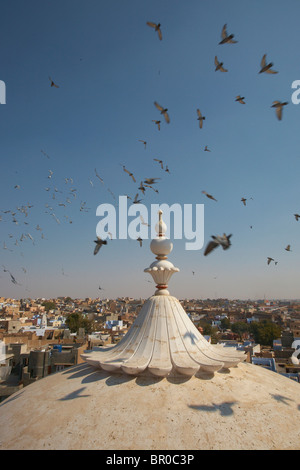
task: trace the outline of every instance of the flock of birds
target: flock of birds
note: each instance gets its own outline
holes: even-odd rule
[[[65,186],[63,188],[51,183],[54,179],[54,171],[49,169],[47,177],[48,183],[44,190],[49,194],[50,200],[45,205],[45,213],[49,214],[60,225],[61,220],[54,211],[54,205],[66,208],[76,200],[79,200],[78,190],[73,187],[73,182],[72,178],[65,178]],[[28,203],[13,209],[1,210],[0,222],[3,216],[8,215],[12,217],[11,222],[16,225],[22,224],[28,225],[27,219],[29,212],[33,205]],[[156,185],[161,178],[144,178],[139,184],[134,198],[127,195],[127,199],[131,199],[133,204],[138,204],[142,201],[139,192],[144,196],[146,191],[151,190],[157,193],[159,192]],[[204,256],[206,256],[220,246],[224,251],[230,248],[232,234],[212,235],[211,239],[207,244],[204,251]],[[160,132],[163,121],[169,125],[171,121],[168,108],[154,101],[155,108],[160,113],[160,117],[151,120]],[[267,55],[264,54],[260,63],[259,74],[277,74],[278,72],[273,69],[273,63],[267,61]],[[231,44],[237,44],[234,34],[228,34],[226,23],[222,28],[220,45]],[[282,120],[283,112],[283,108],[289,103],[274,100],[271,107],[274,108],[278,120]],[[16,246],[28,239],[34,244],[36,239],[30,232],[24,230],[15,240]],[[214,63],[216,72],[226,73],[228,70],[217,56],[215,56]],[[154,29],[157,34],[160,41],[164,38],[162,36],[161,23],[147,22],[148,26]],[[98,237],[94,242],[95,244],[93,252],[95,256],[103,245],[107,245],[107,241]],[[95,168],[94,172],[96,177],[112,196],[117,204],[117,200],[114,194],[104,181]],[[200,129],[202,129],[206,118],[202,113],[198,107],[196,111]],[[159,158],[152,159],[157,163],[164,172],[170,173],[168,166]],[[137,181],[136,177],[125,165],[121,165],[123,170],[135,184]],[[12,282],[17,285],[20,285],[6,266],[3,266],[3,271],[9,274]],[[86,207],[86,201],[80,201],[79,208],[79,212],[86,212],[90,209]],[[243,105],[247,104],[244,96],[237,95],[235,101]],[[216,202],[218,201],[213,195],[203,190],[202,193],[208,198]],[[35,231],[40,233],[41,239],[45,238],[42,228],[36,224]],[[58,89],[60,86],[49,77],[50,86]],[[63,214],[63,218],[72,225],[72,219],[67,214]],[[267,264],[274,262],[276,266],[278,261],[271,257],[267,257]],[[141,139],[137,139],[145,148],[145,151],[147,147],[147,141]],[[247,199],[243,196],[240,201],[245,207]],[[40,151],[48,160],[51,157],[43,150]],[[10,250],[4,240],[3,245],[3,250]],[[284,249],[289,252],[292,251],[290,244]],[[17,183],[13,189],[20,190],[21,186]],[[17,216],[18,213],[26,219],[21,221]],[[294,216],[297,222],[300,216],[297,212]],[[143,219],[141,215],[141,224],[149,225]],[[137,240],[141,247],[143,240],[139,237]],[[211,151],[206,144],[204,151],[209,152]],[[92,187],[94,184],[92,179],[89,180]],[[13,234],[9,234],[9,238],[14,238]],[[26,268],[22,268],[25,273]]]

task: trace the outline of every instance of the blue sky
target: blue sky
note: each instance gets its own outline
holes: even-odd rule
[[[141,197],[148,208],[154,203],[205,204],[205,246],[212,235],[232,233],[232,245],[227,252],[219,248],[206,257],[199,251],[185,251],[185,240],[174,240],[174,248],[169,258],[180,270],[170,281],[169,292],[179,298],[299,298],[300,226],[292,214],[300,211],[300,132],[300,106],[292,103],[292,81],[300,79],[298,59],[299,3],[295,0],[282,1],[194,0],[185,1],[95,0],[28,1],[14,0],[1,7],[2,24],[0,35],[0,79],[6,83],[6,105],[0,105],[1,207],[1,211],[0,236],[0,295],[17,298],[66,296],[77,297],[149,297],[155,288],[150,276],[143,272],[154,260],[147,239],[141,247],[135,240],[112,240],[94,257],[93,252],[97,225],[96,208],[103,203],[115,203],[114,197],[127,194],[134,198],[141,180],[150,177],[162,178],[157,183],[158,194],[150,189]],[[160,132],[152,121],[161,117],[153,101],[168,107],[171,123],[162,122]],[[278,75],[259,74],[261,57],[266,53]],[[222,27],[226,22],[228,34],[233,33],[238,43],[219,45]],[[289,101],[279,122],[271,106],[274,100]],[[163,40],[147,25],[146,21],[161,22]],[[224,62],[228,73],[215,72],[214,55]],[[197,125],[197,107],[206,118],[202,129]],[[154,158],[162,159],[169,167],[170,175],[162,170]],[[27,217],[16,208],[31,204]],[[136,176],[136,183],[123,171],[122,164]],[[238,94],[245,96],[245,106],[234,101]],[[202,195],[203,190],[215,196],[217,203]],[[11,272],[20,285],[14,285],[4,267]],[[267,256],[273,257],[279,263],[267,265]],[[22,234],[31,234],[35,243],[28,237],[20,241]],[[60,87],[51,88],[49,77]],[[246,208],[241,202],[242,197],[248,198]],[[96,176],[95,168],[103,180],[103,185]],[[139,139],[147,141],[146,150]],[[284,250],[289,243],[293,252]],[[212,152],[203,152],[206,144]],[[76,200],[70,190],[76,189]]]

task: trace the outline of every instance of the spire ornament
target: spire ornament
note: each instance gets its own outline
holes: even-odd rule
[[[162,211],[159,211],[159,220],[156,226],[157,237],[153,239],[150,246],[152,253],[156,255],[156,260],[144,272],[150,273],[157,286],[156,293],[146,300],[130,329],[116,346],[87,351],[80,356],[91,365],[110,372],[121,372],[131,375],[146,375],[151,374],[157,377],[175,376],[182,375],[190,377],[200,372],[213,374],[222,369],[228,369],[245,360],[245,353],[237,350],[230,351],[225,347],[210,344],[202,335],[190,319],[178,299],[170,295],[167,289],[169,280],[174,273],[180,271],[166,257],[172,251],[173,245],[170,240],[165,237],[166,226],[162,219]]]
[[[159,220],[155,227],[157,233],[157,237],[151,241],[150,248],[152,252],[156,255],[156,261],[151,264],[150,267],[145,269],[144,272],[150,273],[156,285],[157,290],[155,291],[155,295],[170,295],[169,291],[167,290],[169,281],[171,277],[175,272],[179,272],[179,268],[174,267],[174,266],[171,262],[167,260],[167,255],[171,252],[173,248],[173,244],[170,240],[166,238],[165,233],[167,229],[166,225],[162,219],[162,212],[160,209],[159,214]]]

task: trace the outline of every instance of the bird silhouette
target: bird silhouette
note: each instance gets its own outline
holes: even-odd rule
[[[211,150],[209,150],[207,144],[204,149],[204,151],[211,152]]]
[[[94,249],[94,255],[96,255],[99,251],[102,246],[103,245],[107,245],[107,241],[106,240],[102,240],[101,238],[97,236],[97,240],[95,240],[93,241],[97,244],[96,245]]]
[[[144,184],[151,185],[156,183],[156,179],[157,180],[161,178],[147,178],[144,180]]]
[[[217,201],[213,196],[209,194],[205,191],[202,191],[203,195],[204,194],[209,198],[213,200]]]
[[[204,115],[203,117],[200,110],[198,108],[197,111],[198,116],[197,120],[199,120],[199,127],[202,128],[203,126],[203,122],[205,119]]]
[[[139,241],[140,247],[142,247],[142,239],[140,237],[136,239],[138,240],[136,241]]]
[[[295,215],[294,213],[294,216],[296,220],[297,222],[300,217],[300,215],[296,213]]]
[[[132,178],[135,183],[136,181],[133,174],[125,168],[124,164],[123,167],[124,172],[128,173],[131,178]]]
[[[238,97],[237,95],[235,101],[241,103],[241,104],[245,104],[245,100],[244,102],[245,97],[241,97],[239,94]]]
[[[234,34],[227,35],[227,25],[225,24],[222,29],[221,35],[222,39],[219,43],[221,45],[227,43],[233,44],[238,42],[232,38],[234,38]]]
[[[289,103],[287,102],[281,102],[277,100],[274,100],[272,106],[270,107],[275,108],[275,109],[278,120],[281,120],[282,118],[282,114],[283,106],[287,105]]]
[[[286,245],[288,246],[284,249],[287,251],[293,251],[290,249],[290,245]]]
[[[157,125],[158,129],[159,130],[160,130],[160,126],[161,122],[160,120],[152,120],[152,122],[153,122]]]
[[[133,204],[138,204],[142,201],[140,200],[138,200],[138,193],[137,193],[134,199]]]
[[[147,142],[143,140],[140,140],[139,138],[139,142],[142,142],[144,145],[145,150],[146,148]]]
[[[161,24],[159,23],[157,24],[153,22],[147,22],[146,24],[151,27],[155,29],[155,31],[157,31],[159,39],[162,40]]]
[[[168,113],[168,109],[163,107],[160,105],[155,101],[154,104],[156,107],[161,113],[164,117],[167,123],[170,123],[170,118]]]
[[[270,257],[269,258],[268,256],[267,261],[268,266],[271,262],[272,261],[274,261],[274,259]]]
[[[144,188],[143,183],[142,180],[138,189],[144,194],[145,194],[145,186]]]
[[[159,163],[160,163],[162,170],[163,168],[163,161],[159,159],[154,158],[153,160],[158,162]]]
[[[223,67],[223,62],[219,62],[218,58],[217,57],[216,55],[215,58],[215,67],[216,65],[215,71],[221,70],[219,71],[224,72],[228,72],[228,70]]]
[[[55,87],[58,88],[60,87],[56,84],[54,82],[51,78],[50,76],[49,79],[51,83],[51,87]]]
[[[277,74],[278,72],[271,69],[274,64],[271,62],[268,64],[267,65],[266,58],[266,54],[264,54],[262,58],[260,66],[261,66],[261,68],[259,72],[260,73]]]
[[[212,240],[207,245],[204,252],[204,256],[208,255],[212,251],[219,246],[222,246],[223,250],[227,250],[231,245],[230,239],[232,235],[233,234],[227,235],[224,232],[223,236],[212,236]]]
[[[246,200],[248,199],[242,198],[241,199],[241,203],[242,201],[245,206],[246,206]]]

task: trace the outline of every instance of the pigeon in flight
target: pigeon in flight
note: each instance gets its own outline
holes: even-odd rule
[[[154,158],[153,160],[158,162],[159,163],[160,163],[162,170],[163,168],[163,161],[159,159]]]
[[[148,178],[144,180],[144,184],[151,185],[156,183],[156,179],[157,180],[161,178]]]
[[[234,38],[234,34],[227,35],[227,25],[225,24],[222,29],[221,35],[222,39],[219,43],[220,45],[223,44],[228,43],[233,44],[238,42],[232,38]]]
[[[161,24],[159,23],[157,24],[153,22],[147,22],[147,25],[155,29],[158,33],[159,39],[162,40]]]
[[[212,240],[208,243],[205,249],[204,256],[208,255],[209,253],[219,246],[222,246],[223,250],[224,250],[228,249],[231,245],[230,239],[232,235],[233,234],[227,235],[224,232],[223,236],[212,236]]]
[[[242,201],[245,207],[246,205],[246,200],[248,199],[242,198],[241,197],[241,203]]]
[[[160,126],[161,122],[160,120],[152,120],[152,122],[153,122],[158,126],[158,130],[160,130]]]
[[[106,245],[107,243],[107,241],[106,240],[102,240],[101,238],[97,236],[97,240],[95,240],[93,241],[97,244],[96,245],[94,249],[94,255],[96,255],[100,249],[102,245]]]
[[[294,214],[294,216],[296,220],[297,222],[300,217],[300,215],[298,214]]]
[[[141,142],[144,144],[144,148],[146,149],[146,146],[147,142],[143,140],[138,139],[140,140],[138,141]]]
[[[207,144],[204,149],[204,151],[211,152],[211,150],[209,150]]]
[[[278,72],[271,69],[273,65],[273,63],[271,62],[268,64],[267,65],[266,58],[266,54],[264,54],[261,61],[261,68],[259,72],[260,73],[266,73],[273,74],[277,74]]]
[[[209,198],[213,200],[217,201],[213,196],[209,194],[205,191],[202,191],[203,195],[204,194]]]
[[[144,188],[143,183],[142,180],[138,189],[144,194],[145,194],[145,186]]]
[[[271,262],[272,261],[274,261],[274,259],[270,257],[269,258],[268,256],[267,261],[268,266]]]
[[[289,103],[287,102],[282,102],[275,100],[272,105],[271,107],[276,109],[276,113],[278,120],[281,120],[282,118],[282,112],[283,106],[287,105]]]
[[[51,87],[55,87],[58,88],[60,87],[56,84],[54,82],[51,78],[50,76],[49,79],[51,83]]]
[[[215,56],[215,67],[216,65],[215,71],[221,70],[219,71],[223,72],[228,72],[228,70],[223,67],[223,62],[219,62],[217,56]]]
[[[137,193],[134,199],[133,204],[138,204],[142,201],[138,199],[138,193]]]
[[[244,102],[245,97],[241,97],[239,94],[238,97],[237,95],[235,101],[241,103],[241,104],[245,104],[245,100]]]
[[[167,113],[168,109],[166,108],[164,108],[155,101],[154,104],[156,107],[161,113],[164,117],[167,123],[170,123],[170,120],[168,112]]]
[[[199,120],[199,126],[202,130],[203,124],[203,122],[205,119],[204,115],[203,117],[200,110],[198,108],[197,111],[198,116],[197,120]]]
[[[123,166],[123,170],[127,173],[128,173],[131,178],[132,178],[135,183],[136,181],[133,174],[125,168],[124,164]]]
[[[284,249],[287,251],[293,251],[290,249],[290,245],[286,245],[288,246]]]
[[[99,175],[97,172],[96,167],[94,170],[97,178],[99,179],[102,184],[104,184],[103,180]]]

